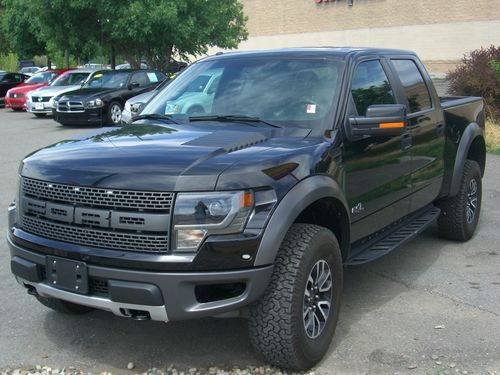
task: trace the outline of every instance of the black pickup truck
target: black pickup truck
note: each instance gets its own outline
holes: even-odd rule
[[[465,241],[472,237],[478,223],[481,203],[481,182],[485,167],[483,99],[472,97],[439,98],[424,67],[413,52],[394,50],[344,48],[308,48],[220,54],[197,61],[148,102],[135,122],[120,128],[96,129],[86,135],[61,142],[32,153],[21,162],[18,197],[9,209],[9,241],[11,252],[11,268],[19,283],[46,306],[66,313],[82,313],[97,307],[127,318],[172,321],[209,316],[228,316],[237,311],[248,318],[251,342],[273,365],[296,370],[311,368],[324,356],[332,339],[339,315],[343,266],[354,266],[376,259],[403,244],[437,220],[439,234],[452,240]],[[172,114],[173,104],[187,94],[206,104],[204,112]],[[209,93],[191,88],[207,80],[203,77],[218,77]]]

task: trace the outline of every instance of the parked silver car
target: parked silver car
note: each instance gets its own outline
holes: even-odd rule
[[[58,77],[48,86],[34,90],[28,93],[26,101],[26,111],[33,113],[38,117],[42,117],[52,112],[53,102],[54,97],[81,88],[82,84],[87,81],[95,70],[91,69],[78,69],[65,72]]]
[[[167,80],[163,81],[153,90],[133,97],[126,101],[124,108],[122,112],[122,116],[121,121],[126,124],[131,123],[138,114],[143,105],[146,103],[162,89],[170,83],[173,79]]]

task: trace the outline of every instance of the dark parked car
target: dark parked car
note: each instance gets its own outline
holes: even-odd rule
[[[8,90],[22,83],[27,79],[31,77],[27,75],[20,73],[14,73],[2,72],[0,75],[0,106],[5,106],[4,99]]]
[[[151,70],[102,70],[94,74],[91,79],[87,81],[81,89],[69,92],[54,98],[54,105],[53,112],[55,120],[63,125],[79,125],[92,124],[96,125],[121,124],[122,111],[126,101],[132,97],[154,89],[160,82],[166,79],[165,74]]]
[[[316,364],[328,350],[338,321],[342,295],[343,265],[361,265],[393,251],[437,221],[437,233],[446,238],[462,242],[472,238],[480,218],[482,177],[485,169],[484,104],[480,97],[439,97],[422,63],[414,53],[400,50],[344,48],[309,48],[229,53],[197,61],[150,100],[132,124],[71,139],[30,154],[20,165],[19,200],[10,206],[8,239],[11,251],[11,268],[21,286],[45,305],[60,312],[81,313],[96,308],[138,320],[176,321],[241,311],[248,319],[251,342],[271,364],[295,370],[305,370]],[[198,80],[216,70],[221,75],[206,113],[166,115],[166,108]]]

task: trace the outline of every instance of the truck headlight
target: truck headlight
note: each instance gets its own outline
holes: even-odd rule
[[[103,106],[103,103],[101,99],[97,98],[98,99],[91,100],[86,102],[86,107],[89,108],[99,108]]]
[[[174,250],[185,251],[195,251],[207,235],[213,234],[234,234],[242,231],[254,205],[253,193],[249,191],[235,191],[233,192],[182,193],[178,194],[175,203],[173,219],[173,238],[172,245]]]

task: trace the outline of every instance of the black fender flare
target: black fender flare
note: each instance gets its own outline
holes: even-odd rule
[[[449,197],[456,196],[458,193],[463,172],[464,165],[468,155],[471,146],[474,140],[478,137],[484,138],[484,130],[476,123],[470,123],[465,129],[459,143],[453,169],[453,173],[451,181],[450,188]]]
[[[349,218],[349,212],[348,205],[342,189],[338,183],[330,177],[323,175],[316,175],[305,179],[296,184],[281,200],[276,208],[273,212],[264,232],[263,236],[258,249],[254,265],[261,266],[274,263],[279,248],[288,230],[303,210],[316,201],[323,198],[334,198],[341,202]]]

